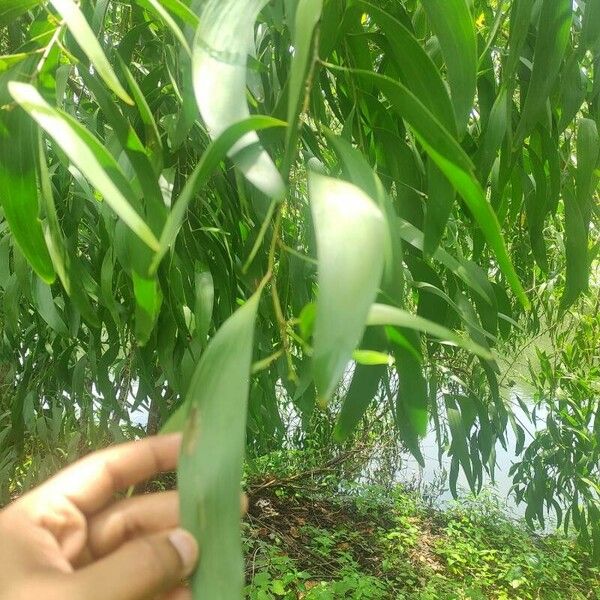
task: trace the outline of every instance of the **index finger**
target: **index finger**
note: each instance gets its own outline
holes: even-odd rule
[[[97,511],[108,503],[117,492],[148,479],[154,475],[175,469],[181,443],[181,433],[157,436],[115,446],[92,454],[75,463],[41,486],[33,494],[41,494],[60,495],[67,498],[83,512],[88,514]]]

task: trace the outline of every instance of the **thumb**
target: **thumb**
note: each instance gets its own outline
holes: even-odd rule
[[[182,529],[173,530],[139,538],[125,544],[108,556],[73,574],[73,582],[76,588],[74,597],[89,600],[141,600],[159,595],[176,587],[181,581],[192,573],[198,558],[198,547],[193,535]]]

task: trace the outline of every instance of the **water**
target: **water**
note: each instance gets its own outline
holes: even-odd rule
[[[420,466],[414,457],[409,453],[402,453],[401,464],[394,474],[394,481],[407,484],[414,485],[419,489],[423,490],[430,486],[434,486],[445,480],[450,467],[450,457],[444,454],[441,459],[441,465],[438,456],[438,446],[435,429],[431,428],[421,443],[421,449],[425,463],[424,467]],[[496,463],[494,482],[484,470],[484,487],[492,490],[509,511],[517,516],[524,516],[525,504],[517,505],[510,491],[513,479],[509,476],[509,471],[515,460],[516,436],[510,424],[506,431],[507,445],[506,450],[498,443],[496,447]],[[530,423],[530,416],[525,413],[517,401],[517,395],[528,405],[532,405],[531,391],[516,385],[510,392],[510,399],[516,419],[527,426],[525,437],[526,448],[537,428],[545,428],[545,408],[539,407],[536,423]],[[435,503],[442,507],[454,499],[448,487],[444,486]],[[457,482],[457,487],[461,495],[469,494],[469,485],[461,468]]]

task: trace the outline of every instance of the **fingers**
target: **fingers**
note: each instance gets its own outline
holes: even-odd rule
[[[116,492],[146,480],[158,473],[173,470],[176,465],[181,443],[181,434],[150,437],[139,441],[118,445],[90,455],[66,469],[33,492],[37,499],[45,495],[61,495],[66,497],[85,513],[90,514],[104,507]]]
[[[163,596],[162,600],[192,600],[192,593],[191,589],[186,587],[181,586]]]
[[[88,547],[93,557],[100,558],[113,551],[124,543],[137,537],[177,527],[179,523],[179,497],[176,491],[166,492],[133,497],[116,503],[91,518],[88,523]]]
[[[183,579],[191,574],[198,559],[198,547],[192,535],[181,529],[173,530],[139,538],[123,545],[115,552],[91,565],[76,572],[72,578],[75,593],[73,597],[87,598],[85,600],[142,600],[164,595],[178,587]],[[184,599],[186,595],[175,596],[176,600]]]

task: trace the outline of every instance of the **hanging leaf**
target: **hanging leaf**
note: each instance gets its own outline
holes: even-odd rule
[[[61,335],[68,336],[68,331],[66,326],[55,305],[50,287],[40,279],[36,277],[33,288],[33,298],[37,309],[40,315],[49,326],[57,333]]]
[[[569,38],[572,15],[572,0],[544,0],[541,9],[533,61],[533,67],[520,122],[515,134],[514,147],[518,147],[534,127],[545,105],[549,95],[556,80]]]
[[[464,132],[472,109],[476,89],[478,61],[477,46],[474,24],[467,0],[423,0],[423,4],[434,32],[437,36],[447,67],[449,82],[457,125],[460,132]]]
[[[323,0],[299,0],[297,5],[294,23],[294,35],[293,39],[294,49],[289,84],[287,117],[289,125],[286,134],[286,156],[289,168],[295,143],[297,127],[297,121],[305,99],[307,82],[306,77],[312,68],[313,40],[314,32],[321,17],[323,6]]]
[[[560,302],[561,310],[568,308],[580,295],[588,289],[589,266],[587,242],[588,230],[578,200],[572,187],[566,186],[563,190],[563,199],[565,219],[566,280],[563,295]]]
[[[461,413],[453,400],[447,399],[446,404],[446,411],[452,439],[451,448],[451,452],[452,456],[457,458],[462,467],[470,487],[473,492],[475,491],[475,483],[469,450],[468,441],[468,433],[465,427]],[[453,496],[457,497],[455,491]]]
[[[396,65],[400,72],[403,84],[415,94],[447,130],[455,136],[457,132],[452,104],[446,87],[435,65],[425,50],[410,30],[380,7],[365,1],[359,1],[358,5],[375,20],[385,33],[392,50]]]
[[[455,193],[453,188],[448,180],[431,159],[428,163],[428,197],[424,228],[424,253],[429,256],[433,255],[439,246],[454,204]]]
[[[0,115],[0,205],[16,242],[36,273],[47,283],[53,283],[55,276],[54,268],[45,241],[39,217],[38,192],[35,169],[35,155],[32,151],[36,144],[34,124],[22,110],[16,110],[11,112],[5,111]]]
[[[3,0],[2,5],[0,8],[0,28],[14,21],[24,13],[33,8],[38,4],[39,0]]]
[[[205,344],[212,318],[214,305],[214,284],[212,275],[209,271],[201,270],[197,270],[195,276],[195,303],[194,307],[195,321],[195,335]]]
[[[591,119],[583,118],[579,120],[577,132],[577,160],[576,183],[577,200],[587,228],[592,210],[593,196],[596,185],[600,177],[595,171],[600,163],[600,138],[596,122]]]
[[[364,415],[368,407],[375,399],[382,378],[387,368],[383,365],[373,366],[357,365],[347,394],[345,398],[335,427],[334,434],[335,439],[339,442],[345,441]]]
[[[462,148],[440,124],[416,96],[400,83],[389,78],[372,72],[341,69],[358,74],[364,79],[375,82],[399,113],[408,121],[424,148],[441,171],[461,195],[483,232],[515,294],[526,309],[529,305],[529,301],[516,273],[505,245],[498,220],[473,172],[474,167]],[[335,70],[339,68],[328,64],[328,68]]]
[[[253,53],[254,41],[254,23],[267,0],[209,0],[204,4],[200,17],[200,23],[194,39],[192,65],[194,90],[199,110],[211,136],[215,138],[232,125],[249,117],[250,113],[246,99],[246,67],[247,55]],[[256,132],[248,132],[235,143],[228,154],[249,181],[264,193],[273,198],[280,198],[284,192],[284,184],[271,158],[261,146]]]
[[[51,136],[72,162],[102,194],[105,200],[115,212],[150,248],[157,250],[159,246],[158,241],[148,226],[128,202],[123,190],[132,195],[125,176],[114,159],[101,143],[81,125],[70,116],[50,106],[33,86],[11,80],[8,86],[11,95],[47,133]]]
[[[315,382],[321,404],[326,403],[333,392],[343,373],[352,352],[359,342],[363,332],[368,311],[377,294],[384,263],[386,226],[384,217],[374,202],[361,190],[352,184],[311,172],[309,176],[309,193],[317,243],[319,287],[314,332],[313,370]]]
[[[163,298],[159,283],[156,279],[147,279],[140,276],[134,271],[132,273],[134,292],[136,302],[135,325],[135,333],[137,340],[140,345],[146,345],[158,318]]]
[[[268,128],[286,126],[285,122],[266,116],[256,115],[231,125],[224,131],[208,146],[198,164],[188,178],[182,191],[168,216],[160,239],[159,246],[150,271],[155,272],[169,248],[173,245],[185,217],[189,204],[199,189],[206,184],[213,172],[225,157],[232,146],[249,132]]]
[[[73,37],[108,87],[122,100],[128,104],[133,105],[134,103],[121,84],[110,64],[97,38],[83,14],[73,0],[49,0],[64,21]]]
[[[182,413],[187,415],[178,472],[182,525],[195,535],[203,558],[193,578],[192,584],[194,599],[209,598],[217,600],[239,600],[242,596],[244,580],[241,542],[239,497],[245,447],[246,416],[255,319],[261,293],[261,288],[224,323],[210,343],[195,370],[183,407],[174,416],[175,421],[167,425],[166,430],[172,429]]]
[[[403,345],[397,346],[394,351],[395,361],[395,367],[398,373],[399,383],[396,408],[398,415],[398,419],[405,418],[406,422],[401,431],[410,427],[411,433],[410,438],[421,437],[427,433],[429,396],[426,382],[422,368],[422,357],[415,358],[415,352],[420,353],[420,342],[418,334],[414,331],[404,328],[397,331],[410,343],[410,350]]]

